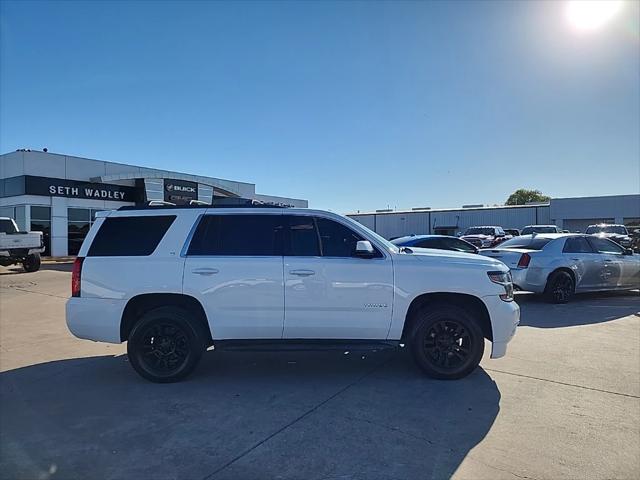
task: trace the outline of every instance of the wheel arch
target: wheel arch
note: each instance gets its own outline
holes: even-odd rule
[[[545,284],[545,292],[548,286],[549,282],[549,281],[553,276],[554,275],[559,272],[564,272],[568,273],[571,277],[574,283],[574,291],[577,287],[577,279],[575,273],[572,269],[568,267],[562,266],[563,267],[559,267],[555,268],[552,272],[550,272],[546,279]]]
[[[195,298],[189,295],[174,293],[147,293],[132,297],[127,303],[123,311],[120,327],[120,338],[123,342],[127,340],[131,330],[140,316],[147,312],[156,308],[169,306],[182,308],[192,314],[191,319],[195,326],[200,330],[206,341],[208,346],[213,344],[211,332],[205,311],[200,302]]]
[[[485,338],[492,341],[493,335],[490,317],[487,307],[481,299],[473,295],[460,293],[446,292],[434,292],[420,295],[413,299],[406,313],[401,340],[406,341],[417,320],[415,313],[424,308],[435,307],[437,305],[452,305],[464,308],[472,314],[474,318],[480,326]]]

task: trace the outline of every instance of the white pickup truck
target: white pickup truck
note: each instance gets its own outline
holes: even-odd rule
[[[0,265],[7,266],[21,263],[26,272],[32,272],[37,271],[40,267],[41,262],[40,255],[44,250],[43,237],[42,232],[20,232],[13,218],[5,217],[0,217]]]
[[[79,252],[72,274],[72,296],[65,307],[68,329],[79,338],[115,343],[128,341],[129,362],[142,377],[159,383],[181,380],[193,370],[208,346],[217,349],[338,349],[351,350],[391,348],[407,344],[418,366],[429,376],[444,379],[461,378],[476,369],[483,355],[486,338],[492,342],[491,358],[503,357],[519,322],[519,307],[514,301],[510,271],[502,262],[478,255],[439,250],[397,247],[353,220],[326,211],[286,208],[149,207],[99,213]]]

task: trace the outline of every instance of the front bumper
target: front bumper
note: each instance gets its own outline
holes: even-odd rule
[[[494,359],[503,357],[506,353],[508,343],[512,339],[516,332],[517,327],[520,321],[520,307],[515,301],[507,302],[503,301],[496,295],[490,295],[482,298],[487,308],[490,317],[492,328],[492,337],[493,335],[491,358]]]

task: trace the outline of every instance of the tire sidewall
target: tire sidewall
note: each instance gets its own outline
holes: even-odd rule
[[[199,332],[189,320],[188,313],[179,308],[169,307],[162,307],[150,311],[142,315],[129,334],[127,345],[127,350],[129,361],[138,374],[150,381],[158,383],[171,383],[181,380],[189,375],[194,370],[204,351],[205,345]],[[142,360],[142,353],[141,349],[144,332],[155,323],[170,323],[181,329],[187,338],[188,351],[187,357],[179,369],[170,374],[163,374],[156,372]]]
[[[480,327],[469,312],[456,306],[443,305],[430,307],[419,312],[417,321],[411,337],[411,349],[414,359],[420,368],[428,375],[434,378],[446,380],[462,378],[472,372],[479,364],[484,352],[484,336]],[[433,364],[423,347],[424,340],[433,324],[443,320],[450,320],[461,324],[468,331],[471,338],[471,344],[469,356],[461,365],[452,369],[447,369]]]
[[[23,262],[23,267],[26,272],[34,272],[40,269],[41,264],[41,260],[40,256],[37,252],[36,254],[32,254],[27,256],[27,257]]]

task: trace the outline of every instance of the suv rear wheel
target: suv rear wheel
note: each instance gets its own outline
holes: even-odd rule
[[[418,317],[415,321],[410,343],[411,350],[416,363],[427,375],[439,379],[456,379],[464,377],[473,371],[479,364],[484,352],[484,338],[481,328],[474,320],[470,313],[463,309],[452,305],[435,305],[426,308],[417,313]]]
[[[150,381],[160,383],[167,383],[179,381],[189,375],[196,367],[205,349],[205,343],[199,331],[189,320],[189,313],[179,307],[159,307],[143,314],[134,326],[129,334],[127,348],[130,363],[139,375]]]

